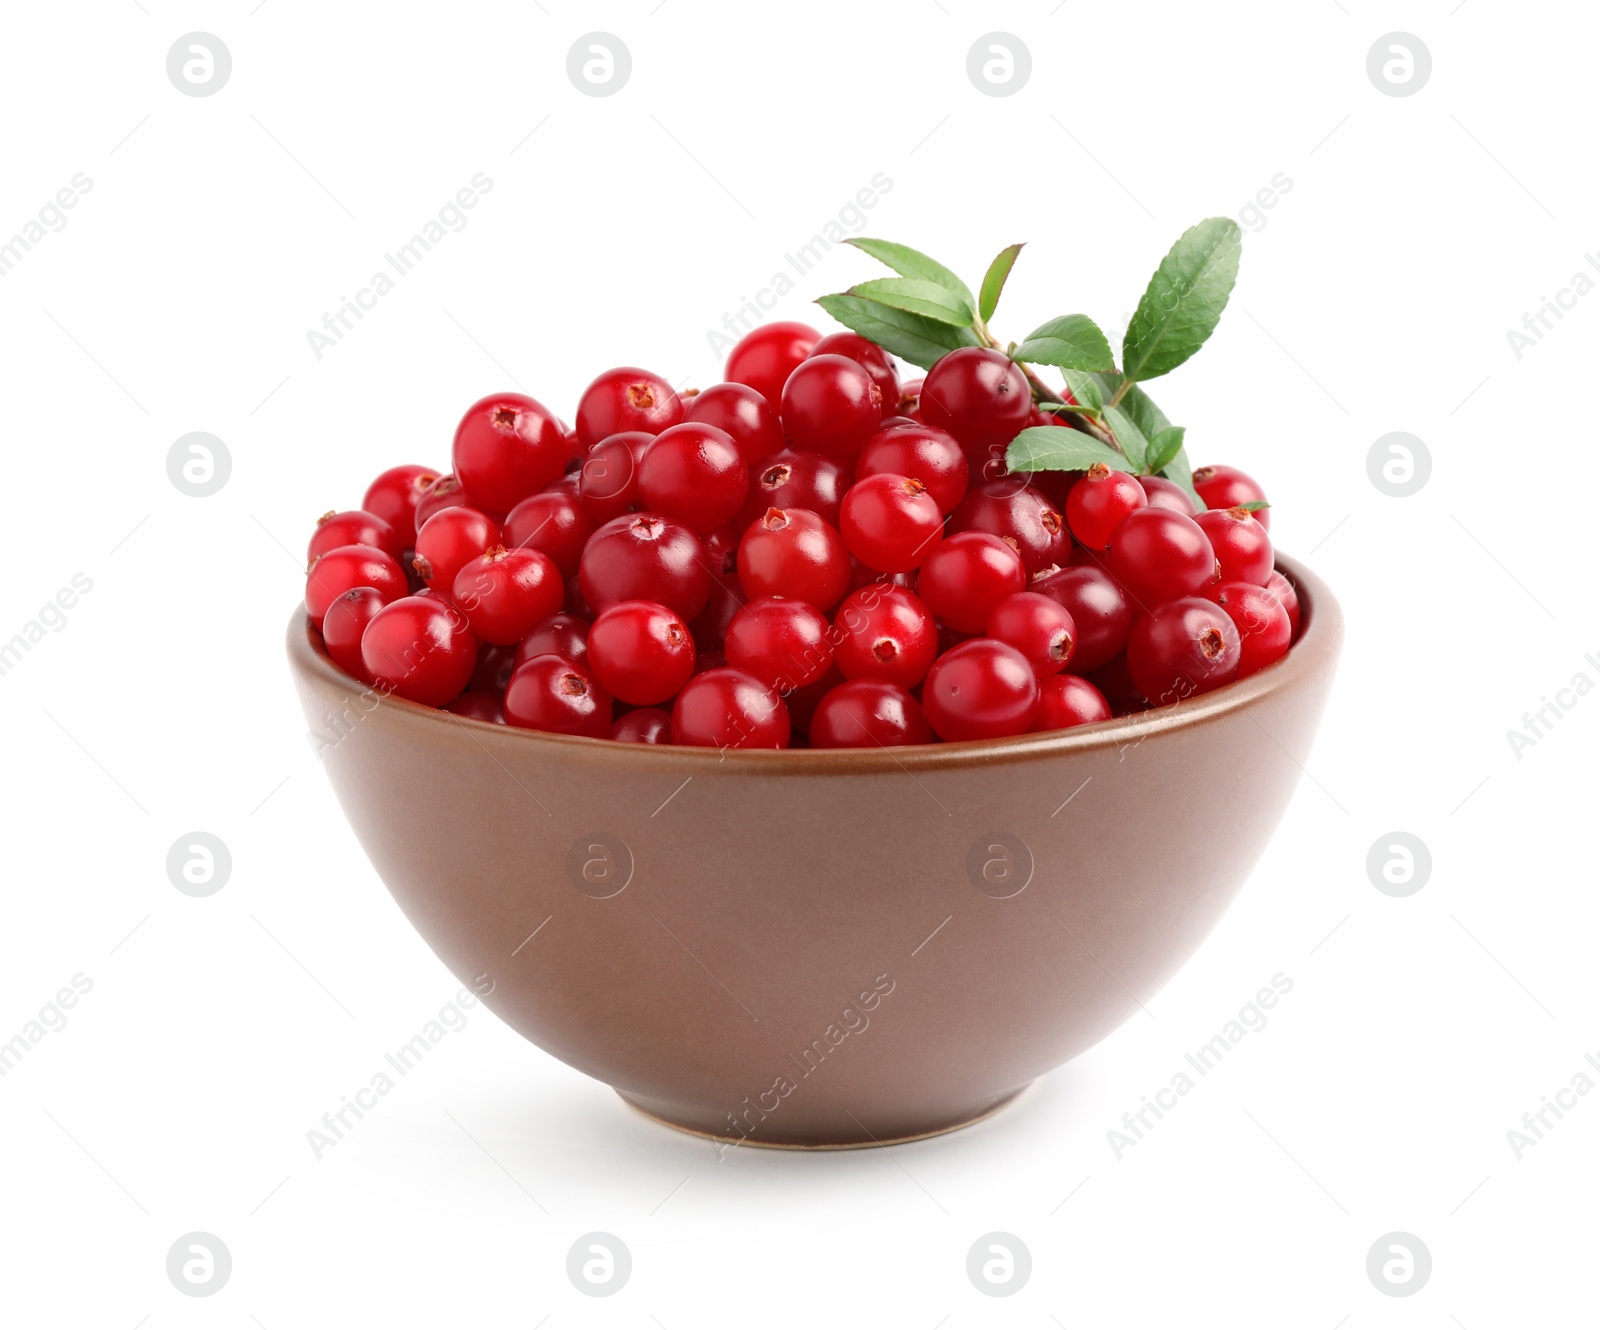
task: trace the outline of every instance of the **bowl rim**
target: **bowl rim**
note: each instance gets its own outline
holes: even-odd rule
[[[1284,657],[1245,679],[1162,708],[1065,729],[1007,737],[893,747],[824,749],[735,749],[632,743],[535,731],[466,717],[377,691],[344,673],[328,656],[303,606],[297,606],[288,623],[287,652],[294,672],[324,687],[376,696],[376,707],[400,722],[456,733],[463,731],[494,755],[502,751],[597,756],[641,767],[707,770],[721,767],[764,774],[837,772],[926,771],[965,767],[996,761],[1129,747],[1157,735],[1194,728],[1285,691],[1322,668],[1340,644],[1343,615],[1329,587],[1301,563],[1279,553],[1275,565],[1294,585],[1300,600],[1301,632]]]

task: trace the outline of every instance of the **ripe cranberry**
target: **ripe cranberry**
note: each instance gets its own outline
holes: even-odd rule
[[[1168,508],[1189,517],[1196,516],[1198,510],[1187,492],[1179,485],[1163,477],[1154,475],[1141,475],[1137,479],[1150,505]]]
[[[534,656],[513,671],[503,702],[504,714],[509,725],[542,731],[599,738],[607,737],[612,721],[612,700],[585,668],[556,655]]]
[[[867,371],[879,388],[883,415],[898,411],[899,389],[898,378],[889,355],[877,344],[856,333],[847,331],[826,335],[817,342],[810,353],[812,357],[828,354],[839,355],[854,361]]]
[[[1008,444],[1027,424],[1033,405],[1030,388],[1022,370],[1000,351],[978,347],[965,347],[949,352],[938,360],[928,372],[921,388],[919,403],[920,420],[954,435],[975,465],[982,466],[992,446]]]
[[[1072,535],[1085,546],[1103,551],[1109,546],[1111,533],[1129,513],[1148,504],[1147,495],[1137,479],[1128,473],[1113,470],[1098,462],[1092,465],[1084,476],[1072,487],[1067,496],[1065,516]]]
[[[851,593],[839,607],[834,620],[835,657],[846,679],[869,679],[911,688],[921,682],[938,653],[937,629],[933,615],[919,597],[897,586],[872,584]]]
[[[412,515],[412,524],[416,532],[435,514],[447,508],[469,506],[465,493],[460,483],[454,475],[446,474],[435,479],[420,495]]]
[[[615,698],[633,705],[651,705],[671,699],[691,677],[695,663],[695,643],[688,627],[678,615],[663,605],[643,600],[622,601],[601,613],[588,631],[588,668],[596,680]]]
[[[932,729],[942,738],[951,741],[1000,737],[1024,733],[1032,726],[1039,706],[1039,685],[1034,670],[1022,653],[1002,642],[977,637],[954,647],[936,660],[923,685],[922,702]]]
[[[307,563],[312,563],[322,554],[341,546],[362,545],[378,548],[398,560],[403,552],[404,546],[398,534],[388,522],[372,513],[360,510],[343,512],[329,511],[319,518],[308,546]]]
[[[564,600],[564,582],[554,561],[536,550],[495,545],[460,569],[451,583],[451,598],[465,612],[476,636],[481,640],[507,646],[520,642],[538,623],[559,612]]]
[[[588,604],[583,594],[580,583],[581,577],[581,560],[580,563],[580,575],[567,579],[563,611],[579,618],[586,623],[592,621],[596,611]]]
[[[748,597],[780,596],[801,600],[823,610],[830,609],[844,594],[850,575],[849,556],[841,535],[818,515],[805,509],[770,509],[752,524],[742,539],[736,560],[742,588]]]
[[[587,637],[590,625],[589,621],[569,613],[557,613],[537,624],[518,645],[513,660],[513,669],[538,655],[552,654],[560,656],[574,664],[585,665],[587,658]]]
[[[1056,599],[1031,591],[1025,591],[1011,595],[994,607],[988,616],[985,635],[1014,647],[1023,655],[1041,678],[1058,673],[1073,659],[1077,633],[1071,614]]]
[[[839,463],[820,453],[784,449],[767,457],[752,472],[748,496],[740,514],[746,528],[769,508],[808,508],[837,529],[843,497],[850,484],[848,472]]]
[[[344,672],[365,683],[372,682],[362,659],[361,640],[367,624],[387,602],[382,592],[371,586],[360,586],[347,591],[335,599],[326,610],[321,626],[323,642],[329,656]]]
[[[386,521],[394,529],[403,549],[411,544],[416,535],[415,516],[417,502],[439,476],[434,468],[418,465],[402,465],[385,470],[369,485],[360,508]]]
[[[1266,502],[1266,494],[1260,485],[1244,472],[1230,466],[1214,465],[1195,470],[1192,478],[1195,489],[1208,509],[1227,508],[1253,502]],[[1265,528],[1270,528],[1270,509],[1263,508],[1253,511],[1252,516]]]
[[[1028,576],[1016,548],[999,537],[985,532],[964,532],[948,537],[930,556],[919,573],[917,593],[940,622],[961,635],[983,632],[992,609],[1008,596],[1025,590]]]
[[[784,693],[815,682],[825,674],[835,658],[829,622],[822,612],[803,601],[764,596],[750,601],[732,618],[722,650],[729,665]]]
[[[348,545],[329,550],[314,560],[307,572],[305,602],[308,614],[314,624],[320,628],[330,607],[337,598],[357,587],[371,587],[378,591],[386,603],[395,601],[407,594],[406,578],[397,561],[381,549],[362,545]]]
[[[502,542],[498,524],[479,510],[463,507],[451,507],[436,513],[425,522],[418,533],[413,565],[430,589],[447,596],[452,590],[457,573],[470,562]]]
[[[1279,659],[1288,649],[1293,635],[1288,613],[1281,601],[1270,589],[1241,581],[1224,582],[1210,598],[1226,612],[1236,627],[1241,642],[1237,677],[1244,678]]]
[[[851,554],[869,567],[888,573],[909,571],[922,565],[940,541],[944,521],[939,507],[920,481],[899,475],[881,473],[861,479],[847,492],[841,510],[841,533]]]
[[[566,480],[527,498],[513,508],[503,525],[502,535],[504,543],[510,547],[536,550],[552,559],[565,579],[576,574],[584,545],[595,528],[580,499],[575,485]]]
[[[744,503],[749,481],[748,466],[731,436],[715,426],[687,422],[670,428],[659,434],[645,451],[638,470],[639,494],[643,507],[684,523],[696,532],[709,533],[734,518]]]
[[[950,517],[949,532],[982,531],[1001,537],[1017,550],[1029,575],[1066,563],[1071,551],[1071,540],[1064,518],[1034,486],[1017,482],[1014,477],[1006,480],[987,481],[974,485]]]
[[[608,737],[615,741],[669,745],[673,742],[671,734],[671,716],[668,711],[655,707],[641,707],[630,711],[616,719],[611,727]]]
[[[781,749],[788,745],[791,733],[791,718],[783,701],[774,691],[752,676],[734,668],[720,667],[695,675],[679,693],[673,709],[671,725],[675,744],[730,749]]]
[[[836,685],[819,702],[813,714],[808,733],[811,746],[819,749],[894,747],[932,742],[933,734],[921,705],[905,688],[883,680],[855,679]]]
[[[590,449],[578,474],[578,498],[591,521],[597,525],[631,512],[639,506],[639,465],[644,459],[645,450],[656,441],[656,436],[640,430],[629,430],[602,440]]]
[[[367,672],[378,687],[408,700],[440,708],[462,692],[474,672],[478,646],[465,616],[456,607],[437,597],[409,596],[398,599],[380,609],[367,625],[362,638],[362,659]]]
[[[689,623],[697,645],[707,648],[720,650],[725,642],[727,631],[734,617],[747,601],[735,575],[731,583],[713,575],[708,601],[704,609]]]
[[[453,470],[472,504],[492,513],[506,514],[521,500],[546,487],[564,472],[569,450],[560,423],[542,404],[521,394],[505,393],[488,396],[469,407],[457,427],[453,448]]]
[[[1291,640],[1298,635],[1300,626],[1300,607],[1298,594],[1294,586],[1282,573],[1274,571],[1267,581],[1266,588],[1275,594],[1283,605],[1289,617],[1291,628]]]
[[[576,416],[576,431],[580,444],[588,450],[602,440],[620,432],[641,431],[655,436],[683,419],[683,405],[676,391],[662,378],[642,369],[623,367],[606,370],[592,382],[581,397]]]
[[[891,426],[887,421],[884,427],[867,441],[856,461],[855,474],[857,482],[876,473],[908,476],[920,482],[937,504],[941,514],[947,515],[955,509],[966,492],[969,476],[968,462],[958,442],[943,430],[911,423],[905,426]]]
[[[1058,674],[1042,680],[1039,710],[1033,728],[1037,732],[1054,730],[1112,719],[1112,709],[1106,698],[1092,682],[1078,675]]]
[[[1233,682],[1240,667],[1241,646],[1239,633],[1230,616],[1220,606],[1197,596],[1186,596],[1161,605],[1135,623],[1126,653],[1129,678],[1148,702],[1158,706],[1169,705]]]
[[[793,447],[825,453],[843,464],[852,465],[863,444],[880,426],[883,413],[881,392],[869,373],[854,361],[838,355],[824,355],[806,359],[791,373],[783,388],[780,413],[784,434]]]
[[[1149,506],[1131,512],[1113,533],[1107,560],[1108,569],[1128,593],[1137,608],[1147,613],[1164,603],[1178,598],[1197,595],[1216,580],[1217,559],[1204,531],[1191,519],[1164,508]]]
[[[775,408],[779,405],[785,383],[793,369],[807,357],[821,334],[804,323],[783,321],[760,326],[741,339],[730,353],[724,371],[725,380],[746,385],[761,393]]]
[[[785,446],[776,406],[758,391],[742,383],[719,383],[686,400],[683,419],[720,428],[731,436],[749,466],[753,467]]]
[[[901,382],[899,394],[898,409],[900,415],[910,419],[921,424],[919,406],[921,390],[924,382],[923,377]]]
[[[1077,633],[1077,643],[1072,662],[1074,670],[1084,673],[1097,669],[1111,660],[1125,649],[1136,613],[1126,594],[1110,575],[1097,566],[1083,565],[1059,570],[1035,580],[1028,589],[1053,599],[1071,614]]]
[[[447,704],[443,709],[457,715],[484,722],[504,725],[506,723],[500,694],[484,690],[469,689]]]
[[[1098,669],[1091,672],[1086,676],[1107,700],[1114,717],[1136,714],[1150,709],[1150,705],[1139,692],[1128,671],[1126,653],[1122,653]]]
[[[626,600],[648,600],[666,606],[688,622],[706,606],[710,591],[711,576],[699,538],[684,525],[652,513],[618,517],[598,529],[586,546],[580,562],[579,585],[584,601],[598,613]]]
[[[1195,519],[1211,543],[1224,582],[1244,582],[1263,587],[1274,570],[1272,544],[1265,527],[1251,519],[1252,515],[1245,508],[1210,508]]]
[[[850,593],[867,586],[887,587],[892,586],[915,592],[918,574],[915,570],[893,573],[887,573],[871,568],[852,557],[851,562],[851,574],[847,589]]]
[[[478,655],[473,674],[468,686],[468,691],[484,691],[499,694],[503,692],[515,663],[515,648],[480,641]]]

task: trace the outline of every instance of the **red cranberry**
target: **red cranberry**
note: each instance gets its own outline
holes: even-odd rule
[[[681,690],[674,705],[671,724],[675,744],[726,749],[779,749],[787,747],[791,733],[791,719],[782,698],[754,677],[732,667],[720,667],[695,675]]]
[[[668,745],[672,744],[670,711],[655,707],[639,707],[615,719],[608,736],[615,741]]]
[[[434,468],[418,465],[402,465],[385,470],[369,485],[360,508],[386,521],[394,529],[403,549],[411,544],[416,535],[415,518],[416,506],[421,497],[439,476]]]
[[[950,517],[949,532],[983,531],[1003,538],[1017,550],[1030,576],[1051,567],[1065,565],[1070,554],[1071,542],[1063,517],[1036,488],[1010,479],[975,484]]]
[[[484,690],[467,690],[447,704],[444,709],[454,714],[484,722],[504,725],[506,723],[500,694]]]
[[[960,634],[982,633],[993,608],[1008,596],[1026,589],[1027,573],[1015,548],[999,537],[985,532],[964,532],[948,537],[930,556],[919,573],[917,593],[939,621]]]
[[[1298,635],[1300,626],[1300,606],[1297,592],[1293,584],[1280,572],[1274,571],[1268,580],[1266,587],[1275,594],[1283,605],[1289,617],[1291,628],[1291,640]]]
[[[1135,623],[1126,653],[1128,674],[1141,694],[1154,706],[1169,705],[1233,682],[1240,667],[1241,642],[1238,631],[1225,609],[1198,596],[1187,596],[1164,603]]]
[[[823,610],[830,609],[843,595],[850,576],[849,556],[840,534],[816,514],[804,509],[770,509],[752,524],[742,539],[736,560],[742,588],[748,597],[780,596],[801,600]]]
[[[515,663],[515,647],[500,645],[480,641],[478,656],[473,675],[468,686],[468,691],[483,691],[502,694]]]
[[[1034,581],[1028,589],[1053,599],[1071,614],[1077,633],[1077,643],[1072,662],[1075,671],[1087,673],[1100,667],[1124,651],[1136,614],[1126,594],[1110,575],[1097,566],[1081,565],[1056,571]]]
[[[1292,630],[1288,613],[1281,601],[1270,589],[1241,581],[1225,582],[1211,598],[1226,612],[1236,627],[1241,644],[1237,677],[1244,678],[1271,664],[1287,652],[1292,638]]]
[[[649,600],[668,607],[688,622],[704,609],[710,594],[711,576],[699,538],[683,524],[652,514],[644,513],[616,518],[599,528],[587,544],[580,563],[579,582],[583,599],[598,613],[626,600]]]
[[[320,628],[330,607],[337,598],[357,587],[371,587],[378,591],[386,603],[395,601],[407,594],[406,578],[397,561],[381,549],[362,545],[350,545],[332,549],[319,556],[307,571],[305,602],[308,614],[315,625]]]
[[[464,507],[451,507],[436,513],[425,522],[418,533],[413,565],[430,589],[448,595],[452,590],[457,573],[470,562],[482,556],[488,549],[501,543],[501,533],[497,523],[480,511]]]
[[[1030,387],[1021,369],[999,350],[969,346],[946,353],[929,369],[921,389],[919,403],[920,420],[952,434],[979,466],[986,460],[991,447],[1008,444],[1027,424],[1033,406]]]
[[[307,563],[312,563],[322,554],[341,546],[362,545],[378,548],[398,560],[404,549],[400,536],[388,522],[372,513],[360,510],[341,512],[330,511],[321,516],[308,546]]]
[[[488,512],[505,514],[521,500],[546,487],[566,470],[567,444],[560,423],[542,404],[521,394],[505,393],[487,396],[468,408],[457,428],[453,448],[453,469],[470,502]]]
[[[883,680],[857,679],[836,685],[820,700],[812,716],[808,734],[811,746],[819,749],[892,747],[929,743],[934,736],[919,702],[904,688]]]
[[[1113,470],[1101,463],[1095,463],[1067,494],[1065,516],[1072,535],[1086,547],[1103,551],[1109,546],[1111,533],[1129,513],[1148,504],[1147,495],[1137,479],[1128,473]]]
[[[824,355],[806,359],[791,373],[783,388],[780,415],[785,436],[795,448],[821,452],[844,464],[852,465],[863,444],[879,428],[882,417],[882,395],[869,373],[856,362],[838,355]]]
[[[1253,520],[1251,513],[1242,508],[1212,508],[1196,517],[1196,522],[1206,534],[1215,553],[1222,582],[1243,582],[1264,587],[1274,570],[1272,544],[1266,528]]]
[[[1150,505],[1164,507],[1190,517],[1196,516],[1198,511],[1194,502],[1181,486],[1163,477],[1154,475],[1141,475],[1137,479]]]
[[[684,422],[696,422],[720,428],[731,436],[751,469],[785,446],[776,406],[755,389],[741,383],[721,383],[713,385],[685,401]]]
[[[696,532],[710,533],[733,518],[744,504],[749,478],[748,466],[731,436],[715,426],[689,422],[671,427],[657,436],[645,452],[637,472],[641,506],[684,523]]]
[[[851,593],[839,606],[834,619],[835,656],[846,679],[869,679],[910,688],[921,682],[939,651],[935,619],[919,597],[897,586],[872,584]]]
[[[922,700],[929,723],[941,738],[952,741],[1001,737],[1024,733],[1032,726],[1039,706],[1039,684],[1033,669],[1023,654],[1007,644],[979,637],[950,649],[933,664],[923,685]]]
[[[778,406],[786,380],[795,367],[807,357],[821,335],[806,324],[795,322],[775,322],[757,328],[742,338],[729,354],[724,373],[725,380],[746,385],[761,393],[774,407]]]
[[[1078,675],[1061,674],[1052,676],[1042,681],[1039,711],[1033,727],[1035,731],[1048,731],[1112,719],[1112,710],[1106,698],[1092,682]]]
[[[607,737],[612,721],[612,699],[585,668],[553,654],[533,657],[515,669],[508,684],[503,704],[506,721],[512,726],[549,732],[600,738]]]
[[[851,554],[871,568],[890,573],[905,572],[921,566],[938,545],[942,535],[943,517],[938,506],[921,482],[904,476],[882,473],[862,478],[847,492],[841,510],[841,533]]]
[[[751,600],[732,618],[722,650],[729,665],[784,693],[820,680],[835,658],[829,622],[822,612],[803,601],[766,597]]]
[[[867,371],[880,390],[882,411],[886,415],[898,410],[899,396],[898,378],[888,353],[875,343],[856,333],[847,331],[829,334],[821,338],[812,349],[810,356],[839,355],[854,361]]]
[[[622,367],[605,371],[592,382],[581,397],[576,417],[576,431],[580,444],[587,449],[592,448],[602,440],[621,432],[641,431],[655,436],[683,419],[684,408],[678,394],[664,379],[640,368]]]
[[[1197,595],[1216,580],[1216,557],[1207,537],[1196,521],[1164,508],[1149,506],[1133,511],[1113,533],[1107,560],[1108,568],[1140,610],[1148,612],[1171,600]]]
[[[411,701],[440,708],[463,691],[474,672],[478,647],[466,618],[456,607],[437,597],[407,596],[382,607],[367,625],[362,640],[362,658],[367,672],[378,687]]]
[[[642,600],[629,600],[613,605],[598,616],[588,631],[588,666],[594,677],[613,697],[634,705],[653,705],[674,697],[691,676],[695,666],[695,642],[684,620],[664,605]]]
[[[513,508],[503,525],[502,536],[507,546],[536,550],[552,559],[565,579],[576,574],[583,548],[595,527],[579,498],[575,486],[564,481],[524,500]]]
[[[767,457],[752,472],[748,496],[740,515],[746,527],[770,508],[802,508],[812,510],[835,528],[839,525],[842,501],[850,482],[847,472],[839,463],[820,453],[784,449]]]
[[[412,524],[416,532],[433,516],[447,508],[469,506],[464,490],[455,475],[447,474],[436,478],[420,495],[412,516]]]
[[[321,624],[322,637],[329,657],[347,674],[365,683],[372,683],[361,656],[361,641],[367,624],[387,602],[383,593],[370,586],[360,586],[347,591],[335,599],[327,609]]]
[[[552,654],[560,656],[574,664],[585,665],[587,658],[587,640],[589,621],[569,613],[558,613],[544,620],[533,628],[517,647],[513,660],[513,669],[538,655]]]
[[[579,496],[583,509],[593,523],[600,524],[633,511],[640,505],[639,472],[644,454],[655,440],[655,436],[641,431],[630,431],[613,435],[597,444],[587,453],[579,475]]]
[[[897,408],[901,416],[908,418],[917,423],[921,423],[919,406],[922,387],[924,382],[924,378],[915,378],[901,383]]]
[[[508,550],[497,544],[459,570],[452,583],[451,598],[465,612],[477,638],[498,645],[513,645],[523,640],[536,625],[559,611],[564,601],[564,582],[554,561],[538,551],[522,548]]]
[[[990,611],[986,626],[986,636],[1014,647],[1027,659],[1037,675],[1042,678],[1060,672],[1073,659],[1076,642],[1076,628],[1071,615],[1058,601],[1036,592],[1024,591],[1009,596]]]
[[[1195,489],[1208,509],[1227,508],[1249,503],[1266,501],[1266,494],[1260,485],[1244,472],[1230,466],[1214,465],[1195,470],[1192,478]],[[1265,528],[1270,528],[1270,510],[1262,507],[1251,514]]]
[[[968,462],[958,442],[943,430],[912,423],[906,426],[891,427],[887,425],[867,441],[856,461],[855,476],[858,481],[875,474],[893,474],[911,477],[922,483],[943,514],[947,515],[954,510],[966,493],[969,476]]]

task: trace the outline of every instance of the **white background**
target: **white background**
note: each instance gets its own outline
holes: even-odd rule
[[[0,1083],[0,1322],[61,1326],[618,1325],[1029,1325],[1518,1326],[1591,1319],[1600,1093],[1587,1096],[1519,1160],[1506,1135],[1598,1052],[1592,694],[1518,759],[1506,733],[1580,671],[1598,681],[1590,376],[1600,338],[1600,298],[1583,300],[1519,361],[1506,337],[1600,245],[1600,194],[1589,166],[1598,17],[1576,5],[1335,0],[1220,5],[942,2],[834,6],[720,3],[389,5],[94,3],[8,8],[0,51],[0,237],[20,228],[78,171],[93,188],[0,282],[1,415],[8,487],[0,639],[20,630],[78,572],[94,587],[0,683],[7,775],[0,1041],[14,1035],[79,972],[94,988]],[[1241,283],[1212,345],[1154,390],[1201,462],[1231,461],[1266,481],[1280,548],[1309,560],[1342,597],[1350,634],[1329,718],[1283,827],[1221,928],[1143,1015],[983,1126],[913,1147],[823,1155],[715,1149],[635,1117],[613,1094],[530,1047],[482,1010],[319,1161],[305,1134],[449,999],[456,986],[395,909],[346,827],[307,742],[280,646],[311,522],[397,461],[443,463],[460,409],[487,390],[519,385],[567,416],[593,373],[634,362],[701,385],[719,374],[707,335],[880,171],[893,182],[859,231],[915,244],[976,279],[1001,245],[1029,240],[995,324],[1003,338],[1080,309],[1120,331],[1157,259],[1187,224],[1242,208],[1280,172],[1293,186],[1247,235]],[[1294,981],[1270,1020],[1120,1161],[1106,1136],[1278,971]],[[305,336],[478,171],[494,188],[398,289],[319,361]],[[992,1229],[1016,1234],[1034,1254],[1031,1281],[1008,1299],[983,1297],[965,1275],[967,1248]],[[593,1229],[626,1242],[634,1274],[617,1297],[584,1298],[564,1275],[567,1247]],[[215,1297],[185,1298],[165,1276],[167,1248],[194,1229],[227,1243],[234,1274]],[[634,73],[614,97],[581,96],[564,73],[568,47],[596,28],[628,44]],[[965,74],[968,47],[997,28],[1029,45],[1033,76],[1013,97],[981,96]],[[192,900],[167,880],[167,848],[194,829],[222,837],[234,860],[223,891]],[[198,29],[228,44],[233,75],[214,97],[180,96],[164,71],[169,46]],[[167,480],[167,449],[196,429],[225,440],[234,471],[213,498],[187,498]],[[1368,1247],[1395,1229],[1424,1240],[1434,1273],[1416,1296],[1384,1297],[1365,1275]],[[1397,29],[1427,43],[1434,73],[1415,97],[1382,96],[1365,73],[1368,48]],[[1433,876],[1409,899],[1380,895],[1365,870],[1370,846],[1399,829],[1431,847]],[[1367,477],[1372,442],[1399,429],[1426,441],[1434,472],[1413,498],[1388,498]],[[877,273],[863,254],[836,247],[776,313],[828,322],[808,301]],[[1104,832],[1137,842],[1157,805]]]

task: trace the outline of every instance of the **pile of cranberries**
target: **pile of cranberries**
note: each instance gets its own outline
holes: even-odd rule
[[[799,323],[773,323],[749,333],[730,354],[723,383],[683,394],[645,370],[613,368],[587,387],[570,429],[538,402],[516,393],[488,396],[469,408],[455,432],[451,473],[411,464],[383,472],[355,510],[323,516],[310,540],[306,608],[334,663],[368,686],[477,720],[579,736],[724,748],[871,747],[1001,737],[1089,723],[1183,700],[1257,671],[1283,655],[1299,627],[1296,590],[1275,568],[1262,489],[1241,471],[1217,465],[1193,475],[1205,512],[1173,481],[1112,470],[1007,474],[1003,451],[1022,428],[1063,422],[1036,409],[1027,378],[1003,353],[975,346],[949,352],[919,381],[902,383],[884,350],[851,331],[824,336]]]

